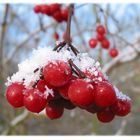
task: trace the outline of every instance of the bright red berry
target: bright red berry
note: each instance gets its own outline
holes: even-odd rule
[[[105,38],[104,34],[97,34],[97,40],[100,41],[104,40]]]
[[[96,29],[96,31],[98,34],[102,34],[102,35],[106,33],[106,30],[104,26],[102,25],[98,25]]]
[[[41,5],[36,5],[33,10],[34,10],[35,13],[41,13]]]
[[[45,15],[51,16],[51,12],[50,7],[49,5],[41,5],[41,13],[43,14],[47,14]]]
[[[8,101],[12,106],[16,108],[24,106],[23,101],[23,96],[24,98],[23,92],[25,89],[24,85],[20,83],[12,83],[11,85],[7,87],[6,93],[6,97]]]
[[[44,80],[39,80],[37,84],[37,89],[41,92],[43,93],[46,89],[45,87],[46,85],[46,81]]]
[[[93,38],[92,37],[89,41],[89,45],[91,48],[95,48],[97,45],[97,40]]]
[[[55,3],[50,5],[49,5],[51,13],[52,14],[53,14],[58,11],[60,10],[61,6],[60,4]]]
[[[61,10],[61,14],[63,18],[63,20],[67,21],[68,20],[69,12],[68,8],[63,9]]]
[[[117,100],[115,91],[112,85],[106,81],[101,81],[103,82],[98,82],[95,86],[95,104],[100,107],[107,107],[115,103],[116,101]]]
[[[65,62],[60,60],[55,60],[57,61],[52,61],[50,62],[45,66],[43,71],[44,77],[47,83],[56,87],[59,87],[64,85],[68,83],[71,78],[72,73],[71,70],[70,66]]]
[[[117,49],[115,48],[111,48],[113,49],[110,49],[109,53],[112,58],[116,57],[116,55],[117,57],[119,53]]]
[[[51,106],[47,104],[46,109],[46,114],[48,117],[49,118],[53,120],[53,119],[57,119],[61,117],[62,116],[64,111],[64,107],[58,106]]]
[[[72,81],[73,83],[75,79],[76,81],[76,77],[72,75],[71,79],[67,84],[63,86],[58,88],[58,90],[61,96],[66,99],[69,99],[68,95],[68,91],[69,87],[72,83]]]
[[[37,113],[41,112],[45,107],[47,103],[46,99],[44,98],[42,93],[40,92],[38,91],[40,90],[34,89],[27,89],[26,91],[25,89],[24,95],[25,93],[24,98],[24,105],[29,111]]]
[[[53,18],[58,22],[62,22],[63,20],[63,18],[60,11],[58,11],[53,14]]]
[[[131,112],[131,102],[128,100],[117,99],[117,102],[114,102],[116,103],[111,106],[112,113],[113,111],[116,115],[121,116],[125,116]]]
[[[78,79],[74,81],[70,86],[68,92],[68,96],[69,98],[72,102],[73,103],[79,106],[87,106],[91,105],[94,101],[94,89],[92,84],[88,82],[83,79]]]
[[[110,122],[114,119],[115,115],[111,112],[111,110],[107,108],[107,109],[104,110],[100,112],[97,112],[97,117],[100,122],[106,123]]]
[[[107,49],[110,47],[110,43],[108,39],[106,39],[106,38],[102,40],[101,43],[102,48]]]
[[[53,36],[55,40],[59,40],[59,35],[56,31],[53,35]]]

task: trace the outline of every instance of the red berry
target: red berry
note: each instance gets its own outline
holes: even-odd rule
[[[119,53],[117,49],[115,48],[111,48],[113,49],[110,49],[109,53],[112,58],[116,57],[116,55],[117,57]]]
[[[37,113],[41,112],[45,107],[47,102],[45,98],[44,98],[42,93],[40,92],[38,91],[40,90],[34,89],[28,89],[23,93],[25,94],[24,97],[24,105],[29,111]]]
[[[116,99],[116,94],[114,89],[112,85],[106,81],[101,81],[103,82],[97,82],[99,83],[95,85],[95,93],[96,91],[95,98],[95,104],[100,107],[107,107],[115,103],[117,98]]]
[[[55,40],[59,40],[59,35],[56,31],[53,35],[53,36]]]
[[[34,10],[35,13],[40,13],[41,11],[41,5],[36,5],[33,10]]]
[[[101,43],[102,48],[107,49],[110,47],[110,43],[106,38],[102,40]]]
[[[46,114],[48,117],[49,118],[53,120],[53,119],[57,119],[61,117],[63,115],[64,109],[63,107],[57,106],[58,107],[54,106],[51,106],[47,104],[46,109]]]
[[[51,13],[52,14],[53,14],[58,11],[60,10],[61,6],[60,4],[55,3],[50,5],[49,5]]]
[[[62,22],[63,20],[63,18],[60,11],[58,11],[53,14],[53,18],[58,22]]]
[[[39,80],[37,84],[37,89],[41,92],[43,93],[46,89],[45,87],[46,85],[46,81],[44,80]]]
[[[97,40],[93,38],[92,37],[89,41],[89,45],[91,48],[95,48],[97,45]]]
[[[98,34],[102,34],[102,35],[106,33],[106,30],[104,26],[102,25],[98,25],[96,29],[96,31]]]
[[[48,84],[49,83],[51,85],[56,86],[54,87],[59,87],[64,85],[68,83],[71,78],[71,69],[69,65],[65,62],[60,60],[55,60],[57,61],[52,61],[50,62],[45,66],[43,71],[44,77]]]
[[[58,88],[58,90],[61,96],[66,99],[70,99],[68,97],[68,92],[69,86],[70,86],[72,82],[74,82],[75,79],[76,81],[76,77],[72,75],[71,79],[67,84],[63,86]]]
[[[19,83],[12,83],[11,85],[7,87],[6,93],[6,97],[8,101],[12,106],[16,108],[24,106],[23,101],[23,96],[24,98],[23,92],[25,89],[24,85]]]
[[[104,40],[104,38],[105,38],[103,34],[97,34],[97,40],[100,41]]]
[[[78,79],[76,80],[71,84],[69,88],[68,93],[69,98],[72,102],[73,103],[79,106],[87,106],[91,105],[94,101],[94,89],[91,83],[88,82],[83,79]]]
[[[63,20],[67,21],[68,20],[69,12],[68,8],[63,9],[61,10],[61,14],[63,18]]]
[[[113,111],[116,115],[121,116],[125,116],[129,113],[131,112],[131,104],[129,100],[127,100],[117,99],[117,102],[111,106],[112,113]]]
[[[51,11],[49,6],[47,5],[41,5],[41,13],[44,14],[48,14],[46,15],[51,16]]]
[[[97,113],[97,116],[98,120],[104,123],[106,123],[110,122],[114,119],[115,115],[111,112],[111,110],[107,108],[108,109],[106,109],[102,111]]]

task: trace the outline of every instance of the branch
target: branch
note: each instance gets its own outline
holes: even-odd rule
[[[23,110],[25,111],[11,121],[7,129],[2,132],[2,135],[7,135],[9,132],[11,128],[12,128],[27,118],[28,114],[29,114],[27,110]]]

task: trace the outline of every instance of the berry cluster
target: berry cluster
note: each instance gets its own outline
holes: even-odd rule
[[[105,49],[109,49],[110,48],[110,44],[109,40],[105,37],[106,32],[106,28],[102,25],[98,25],[96,28],[96,32],[97,34],[96,38],[91,38],[89,41],[89,45],[91,48],[95,48],[97,46],[98,42],[100,43],[102,48]],[[109,50],[109,55],[113,58],[119,55],[117,54],[119,53],[117,49],[115,48],[113,48]]]
[[[95,60],[89,57],[88,54],[83,53],[79,53],[73,45],[67,45],[64,41],[55,47],[54,50],[47,48],[41,48],[35,51],[32,58],[23,62],[24,63],[19,64],[19,71],[10,78],[8,78],[7,86],[6,97],[8,101],[12,106],[16,108],[25,106],[24,107],[31,112],[38,113],[45,109],[46,115],[51,119],[56,119],[61,117],[65,108],[70,110],[78,107],[87,111],[93,114],[97,114],[98,120],[102,122],[109,122],[114,119],[115,115],[120,116],[124,116],[128,114],[131,110],[130,98],[117,90],[109,81],[106,77],[101,71],[99,64],[99,62],[95,62]]]
[[[39,5],[36,5],[34,8],[34,12],[38,14],[40,13],[43,14],[47,15],[54,18],[58,23],[65,21],[67,21],[69,13],[68,11],[68,7],[66,7],[62,9],[62,8],[61,4],[60,4],[55,3],[55,4],[46,5],[48,4]]]

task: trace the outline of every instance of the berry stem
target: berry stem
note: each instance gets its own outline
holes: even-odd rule
[[[68,60],[68,61],[72,69],[75,73],[79,75],[80,78],[86,78],[86,75],[75,65],[71,59]]]
[[[74,7],[74,4],[70,4],[69,9],[69,13],[67,23],[66,33],[65,38],[64,38],[66,43],[69,44],[71,44],[71,36],[70,35],[71,31],[70,33],[71,29],[71,20]]]

